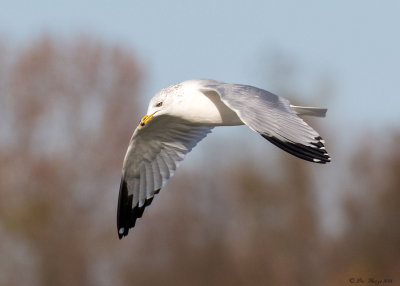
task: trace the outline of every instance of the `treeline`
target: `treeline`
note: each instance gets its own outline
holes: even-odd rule
[[[348,170],[338,170],[333,159],[329,172],[349,172],[343,182],[324,181],[344,194],[341,210],[344,226],[337,235],[327,235],[321,228],[321,210],[317,197],[320,184],[316,184],[315,169],[309,164],[281,153],[275,160],[284,176],[270,176],[271,164],[261,167],[250,159],[233,159],[223,168],[205,166],[182,168],[157,197],[129,236],[119,242],[115,222],[120,167],[139,113],[138,98],[143,78],[140,65],[130,51],[87,38],[64,41],[43,37],[17,50],[4,42],[0,43],[0,285],[347,285],[362,278],[365,283],[372,279],[398,282],[400,265],[400,175],[400,129],[385,133],[385,141],[358,142],[360,148],[347,158]]]

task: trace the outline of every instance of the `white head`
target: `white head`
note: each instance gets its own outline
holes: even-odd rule
[[[173,114],[172,108],[174,105],[173,103],[180,98],[178,91],[182,84],[177,84],[163,89],[158,93],[151,99],[148,107],[147,114],[142,118],[138,127],[140,130],[144,126],[154,117],[159,116],[165,114]]]

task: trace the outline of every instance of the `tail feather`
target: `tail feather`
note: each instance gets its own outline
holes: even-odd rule
[[[298,115],[304,115],[318,117],[325,117],[326,115],[327,109],[325,108],[307,107],[298,106],[290,105],[290,108]]]

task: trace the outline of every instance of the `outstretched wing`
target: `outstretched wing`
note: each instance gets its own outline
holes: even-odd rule
[[[165,184],[169,178],[171,178],[179,163],[190,150],[211,131],[212,127],[195,125],[189,122],[179,118],[165,115],[161,115],[153,118],[147,125],[140,129],[135,130],[132,137],[123,163],[122,176],[119,194],[117,216],[117,222],[118,234],[120,239],[128,234],[130,228],[134,227],[136,220],[141,217],[146,206],[150,205],[154,197]]]
[[[325,148],[324,141],[321,136],[291,109],[290,102],[286,99],[278,96],[269,92],[252,86],[223,83],[211,80],[199,80],[200,89],[205,92],[214,91],[219,95],[224,104],[236,112],[241,120],[248,126],[273,144],[293,155],[305,160],[318,163],[325,163],[330,162],[330,158]]]

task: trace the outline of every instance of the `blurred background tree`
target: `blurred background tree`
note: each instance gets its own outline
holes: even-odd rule
[[[29,252],[26,258],[14,253],[13,248],[3,250],[0,280],[2,285],[21,285],[23,280],[27,285],[87,285],[91,279],[89,275],[93,265],[90,257],[98,255],[93,247],[109,236],[114,222],[114,210],[107,199],[117,194],[112,183],[120,166],[131,133],[136,123],[132,117],[137,107],[136,95],[140,87],[141,73],[137,63],[128,52],[117,46],[108,46],[91,39],[81,38],[67,43],[57,42],[47,37],[43,37],[17,52],[10,52],[12,61],[3,63],[10,55],[2,55],[3,78],[1,87],[2,123],[0,158],[1,206],[0,240],[15,244],[14,249],[22,248]]]
[[[188,165],[181,169],[158,196],[129,236],[121,241],[117,238],[115,220],[120,169],[129,139],[141,114],[138,105],[143,77],[142,68],[130,51],[86,37],[60,42],[48,37],[42,37],[19,50],[0,42],[0,241],[0,285],[7,285],[313,285],[346,285],[351,277],[400,279],[396,271],[400,268],[400,235],[399,226],[400,182],[397,173],[400,168],[400,130],[378,134],[368,134],[358,142],[359,149],[345,158],[349,170],[336,167],[335,156],[330,166],[315,166],[292,157],[274,148],[274,154],[252,153],[251,145],[244,145],[239,156],[233,156],[213,167],[204,159],[195,167]],[[345,191],[342,200],[343,228],[330,237],[321,229],[321,219],[325,214],[319,205],[318,192],[326,184]],[[328,180],[318,184],[319,168],[325,168],[325,172],[347,172],[344,182]],[[292,96],[293,88],[283,86],[281,78],[273,79],[284,96]],[[276,63],[276,71],[282,70],[282,76],[294,73],[289,65]],[[339,150],[334,144],[327,142],[330,150]]]

